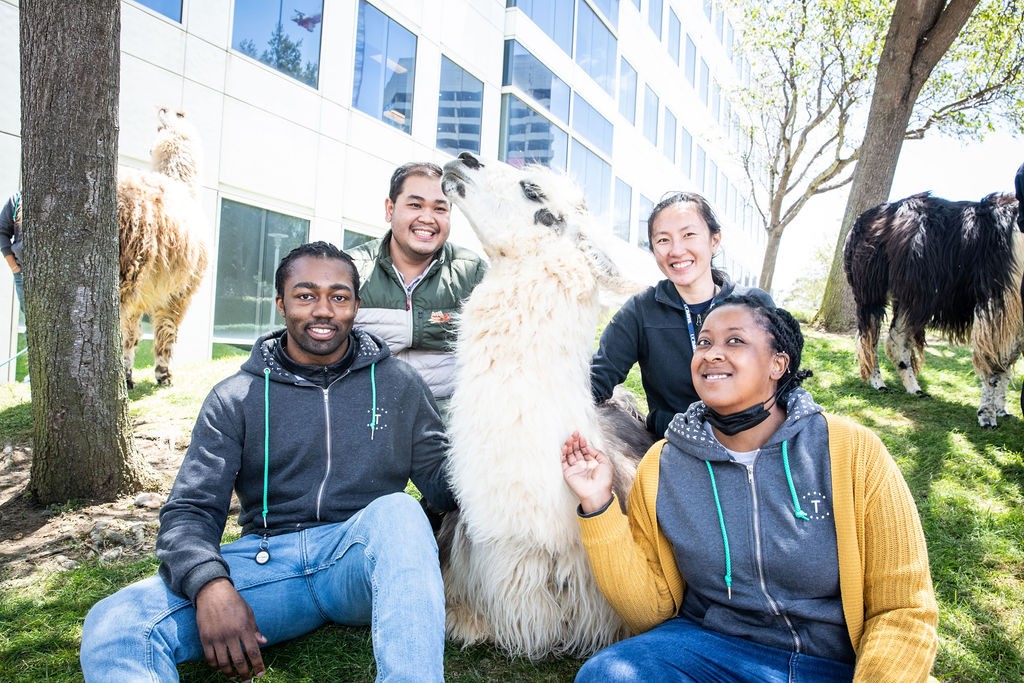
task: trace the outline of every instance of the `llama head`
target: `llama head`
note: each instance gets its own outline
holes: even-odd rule
[[[532,165],[517,169],[500,162],[485,164],[470,153],[463,152],[454,160],[445,165],[441,182],[444,193],[466,216],[492,261],[510,244],[525,233],[569,240],[583,253],[598,283],[604,288],[616,293],[629,294],[637,292],[641,285],[622,277],[617,266],[593,240],[587,229],[590,220],[581,191],[572,180],[545,167]]]
[[[158,133],[151,149],[151,159],[153,170],[185,183],[195,196],[198,189],[202,152],[199,136],[195,128],[187,118],[184,111],[162,107],[158,112]]]

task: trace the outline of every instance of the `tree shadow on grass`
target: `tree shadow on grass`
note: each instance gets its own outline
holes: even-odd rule
[[[1007,406],[1012,415],[1000,418],[998,429],[981,428],[976,421],[980,389],[968,355],[941,345],[929,355],[919,380],[930,398],[907,395],[897,377],[887,392],[879,392],[858,379],[855,360],[837,362],[806,384],[814,395],[826,398],[833,412],[842,413],[878,433],[898,463],[917,504],[928,543],[932,577],[940,607],[940,649],[934,673],[945,681],[1006,680],[1007,672],[1024,672],[1024,630],[1019,615],[1024,565],[1024,463],[1024,424],[1017,413],[1016,391],[1007,394]]]

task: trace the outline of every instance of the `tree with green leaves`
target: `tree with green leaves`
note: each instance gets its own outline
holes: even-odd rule
[[[829,330],[847,330],[855,325],[855,307],[842,264],[842,250],[847,234],[860,213],[888,199],[903,140],[919,138],[935,126],[960,136],[977,138],[993,128],[1000,119],[1019,123],[1024,111],[1024,23],[1020,20],[1024,7],[1019,0],[991,0],[982,4],[976,0],[897,0],[878,67],[868,121],[823,299],[815,321]]]
[[[120,43],[120,0],[86,0],[70,3],[22,0],[20,6],[21,100],[24,256],[27,336],[30,341],[30,370],[32,386],[33,453],[29,489],[40,503],[64,502],[72,498],[112,500],[117,494],[140,490],[149,480],[148,469],[133,445],[121,351],[118,296],[119,251],[116,188]]]
[[[878,91],[876,84],[887,31],[891,32],[896,4],[891,0],[780,0],[766,4],[752,0],[731,0],[732,15],[738,18],[744,53],[751,66],[749,76],[734,94],[748,116],[742,127],[745,133],[741,160],[751,185],[753,203],[769,236],[759,286],[770,290],[783,233],[812,197],[849,185],[865,153],[865,130],[869,120],[868,103]],[[1020,40],[1021,22],[1005,21],[1008,16],[1020,16],[1020,0],[992,0],[976,11],[958,41],[938,55],[918,88],[922,95],[911,102],[911,114],[890,136],[894,167],[903,139],[920,138],[931,128],[942,128],[957,135],[983,135],[1001,115],[1020,110],[1024,41]],[[919,31],[912,36],[899,34],[900,43],[911,46],[934,38]],[[887,194],[893,175],[877,177],[884,187],[881,202]],[[839,250],[850,223],[845,220]],[[953,0],[948,6],[960,5],[967,0]]]

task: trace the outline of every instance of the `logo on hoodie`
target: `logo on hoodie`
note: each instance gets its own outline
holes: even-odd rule
[[[436,311],[431,313],[430,318],[430,322],[437,324],[443,324],[451,322],[451,316],[449,313],[442,311]]]
[[[811,491],[801,496],[801,507],[804,513],[812,520],[822,520],[830,518],[832,512],[831,505],[826,496],[822,492],[816,491]]]

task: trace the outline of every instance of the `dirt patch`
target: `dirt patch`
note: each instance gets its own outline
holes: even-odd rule
[[[161,479],[158,490],[136,496],[123,496],[112,502],[95,504],[38,506],[32,503],[27,493],[32,454],[28,443],[4,443],[0,458],[0,576],[3,580],[22,579],[39,570],[57,570],[74,568],[84,560],[97,557],[104,561],[135,559],[152,553],[158,528],[159,507],[165,501],[187,446],[191,425],[163,424],[158,425],[139,422],[135,428],[135,444],[141,455]]]

